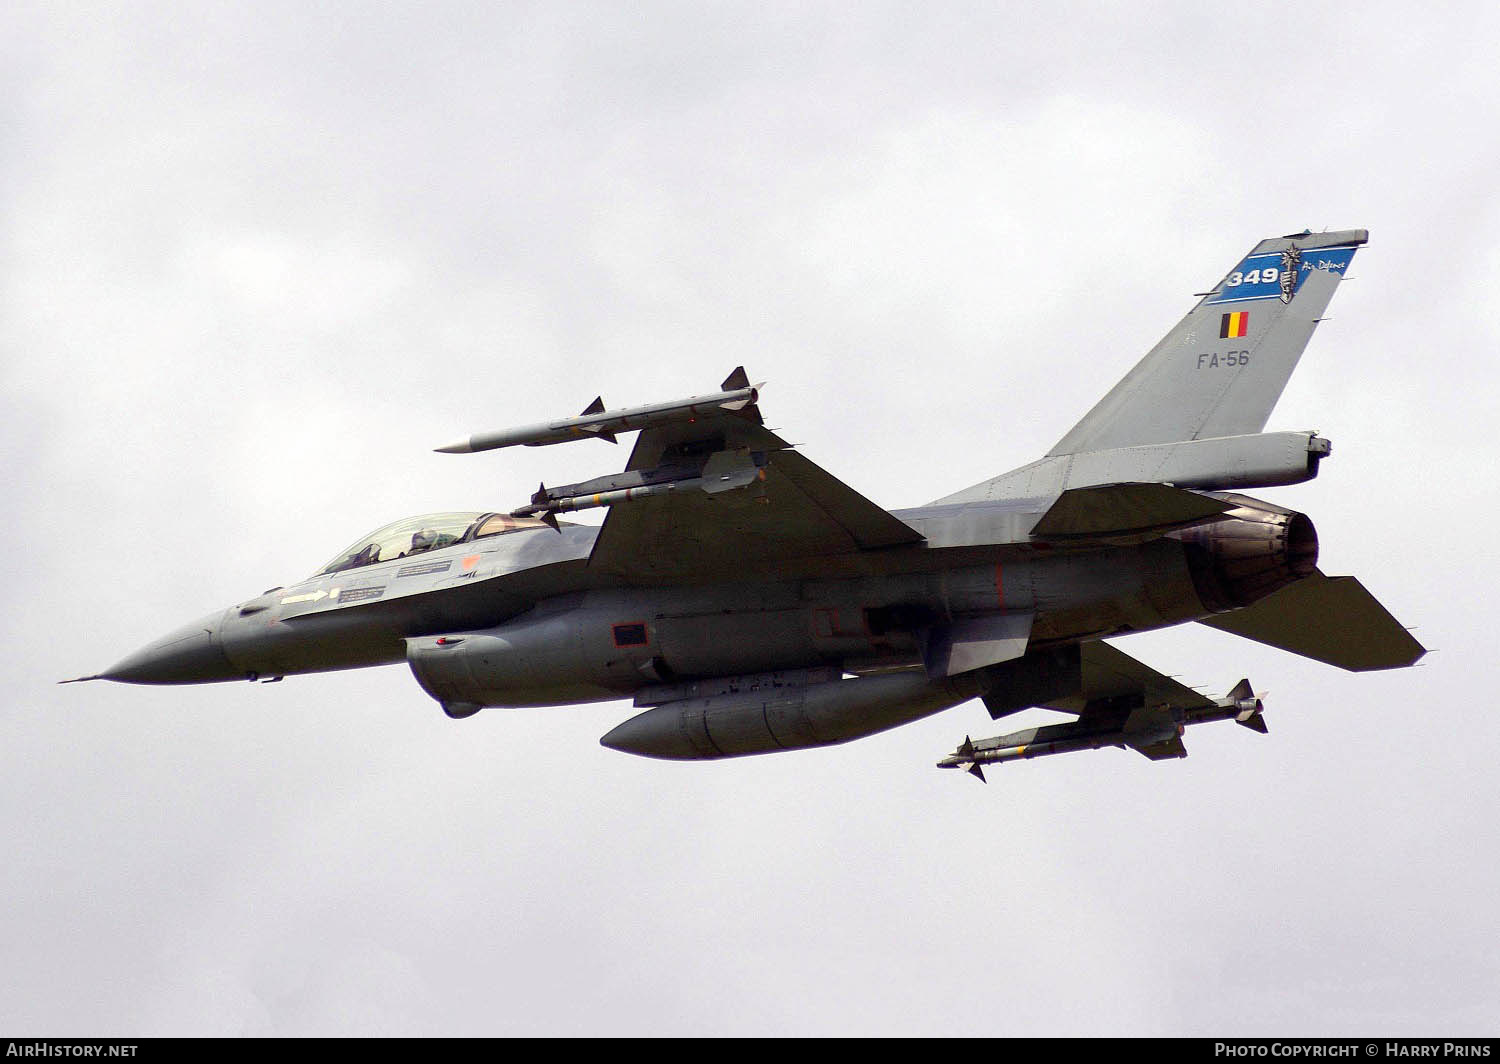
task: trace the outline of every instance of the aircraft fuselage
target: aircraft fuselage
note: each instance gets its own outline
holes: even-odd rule
[[[1005,640],[1004,619],[1026,618],[1018,636],[1033,648],[1177,624],[1213,613],[1216,604],[1205,599],[1205,565],[1188,539],[1171,536],[1076,549],[1027,542],[1024,532],[1040,517],[1035,501],[897,511],[927,542],[849,557],[814,559],[767,574],[746,558],[746,578],[701,585],[639,587],[588,567],[596,528],[535,529],[318,576],[270,591],[178,631],[118,664],[104,676],[138,684],[269,678],[408,661],[423,686],[442,703],[502,706],[567,704],[629,697],[648,687],[696,678],[829,666],[856,673],[931,663],[931,631],[964,624],[981,626],[972,642]]]

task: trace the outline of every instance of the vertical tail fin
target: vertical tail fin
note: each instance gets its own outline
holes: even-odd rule
[[[1052,456],[1123,447],[1260,433],[1356,251],[1369,237],[1363,229],[1318,234],[1307,233],[1260,241],[1048,454]]]

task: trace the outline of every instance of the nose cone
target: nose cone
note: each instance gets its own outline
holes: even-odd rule
[[[663,706],[648,710],[623,722],[600,739],[601,745],[621,752],[647,757],[670,760],[695,760],[715,756],[698,750],[686,734],[684,716],[678,706]]]
[[[245,674],[234,667],[223,652],[219,633],[222,611],[208,616],[193,624],[185,626],[137,651],[101,674],[99,678],[136,684],[188,684],[243,679]]]

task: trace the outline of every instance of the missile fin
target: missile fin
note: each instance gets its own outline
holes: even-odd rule
[[[1256,712],[1246,717],[1242,718],[1237,717],[1235,722],[1261,734],[1268,734],[1268,729],[1263,716],[1260,712]]]
[[[594,399],[578,416],[586,416],[605,412],[605,407],[602,400],[602,394]]]
[[[576,431],[587,433],[595,438],[602,439],[607,441],[613,444],[617,442],[616,436],[614,432],[593,426],[581,426]]]

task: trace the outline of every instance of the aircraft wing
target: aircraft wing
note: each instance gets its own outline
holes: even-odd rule
[[[922,535],[795,451],[780,437],[740,414],[728,413],[642,430],[625,472],[638,473],[726,453],[744,456],[758,465],[756,481],[737,490],[712,491],[710,487],[658,494],[612,507],[599,533],[589,566],[636,580],[663,582],[737,577],[772,570],[794,559],[853,553],[921,542]]]
[[[1155,670],[1105,642],[1095,641],[1080,645],[1080,667],[1078,690],[1073,694],[1044,704],[1044,708],[1087,715],[1087,706],[1136,697],[1175,705],[1185,710],[1209,707],[1213,703],[1198,692]]]
[[[1080,681],[1078,693],[1045,707],[1080,714],[1077,723],[1068,727],[1091,733],[1112,732],[1118,744],[1131,747],[1153,761],[1186,757],[1187,752],[1180,738],[1188,711],[1212,709],[1214,701],[1100,640],[1080,646]]]

